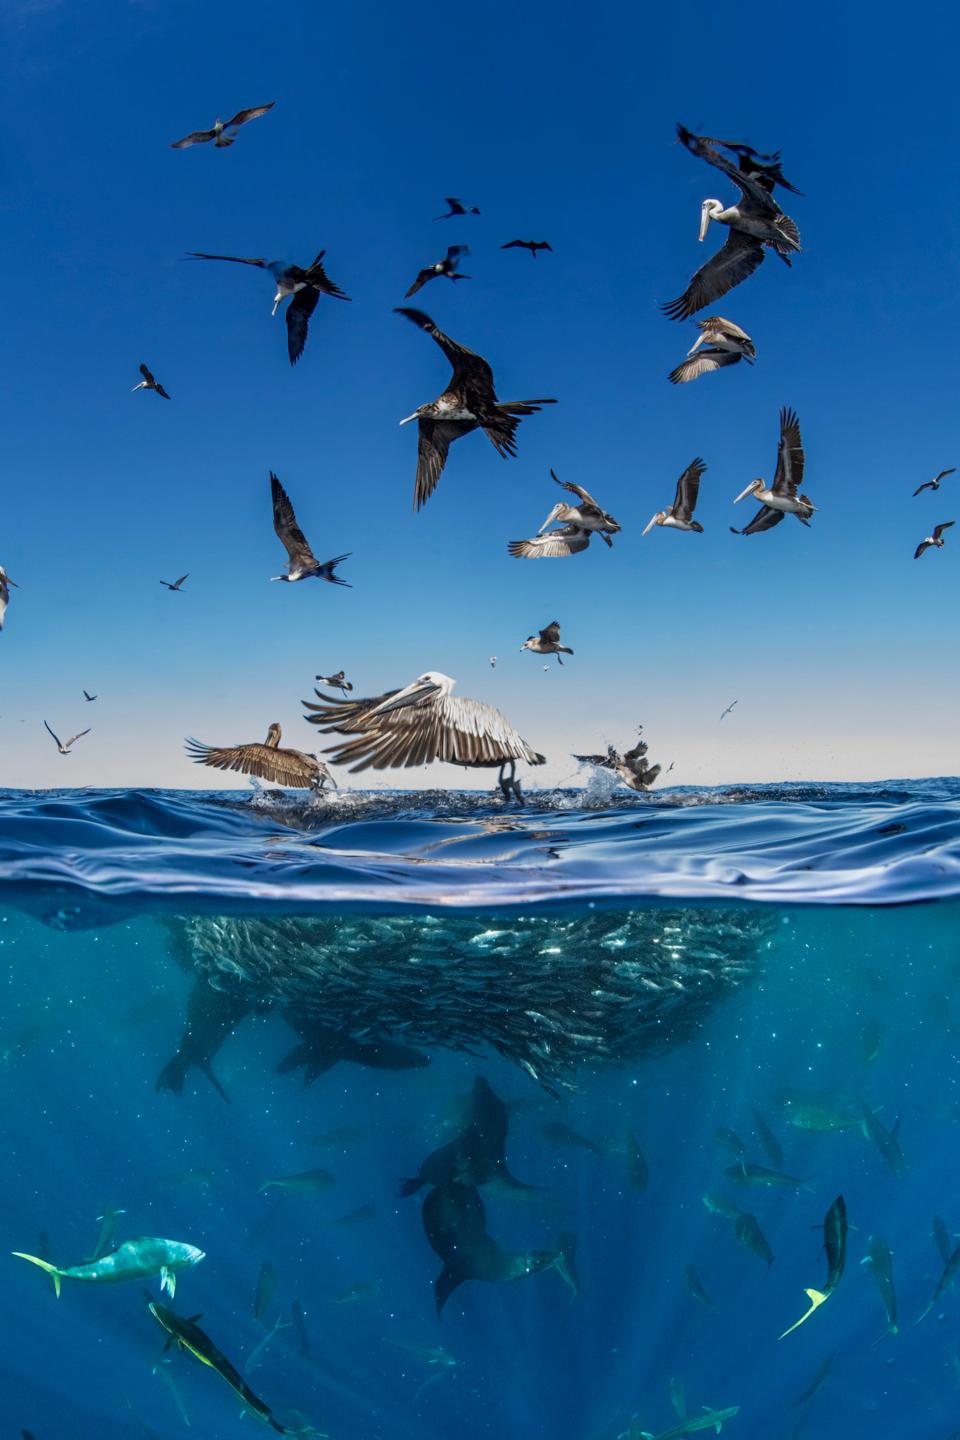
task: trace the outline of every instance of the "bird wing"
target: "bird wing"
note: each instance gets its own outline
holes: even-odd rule
[[[179,588],[188,577],[189,573],[188,571],[187,573],[178,578],[174,584],[173,588]]]
[[[594,507],[597,511],[602,513],[602,508],[592,495],[584,488],[573,482],[561,482],[551,467],[550,474],[554,481],[569,492],[575,495],[584,503]]]
[[[780,208],[767,187],[753,174],[742,169],[715,147],[718,142],[713,142],[707,137],[696,136],[679,123],[677,129],[678,138],[691,152],[725,174],[737,187],[745,198],[758,208],[769,213],[780,213]]]
[[[467,381],[480,384],[490,392],[490,398],[495,401],[493,374],[487,361],[471,350],[446,336],[423,311],[399,306],[396,310],[431,335],[453,367],[453,375],[450,388],[457,388]]]
[[[477,422],[472,420],[448,420],[436,421],[426,417],[420,417],[418,427],[418,458],[415,484],[414,501],[415,509],[420,510],[434,492],[446,462],[450,443],[477,428]]]
[[[308,285],[294,293],[286,311],[286,319],[289,360],[292,366],[296,364],[303,352],[307,337],[310,319],[319,301],[319,291]]]
[[[688,522],[691,518],[697,502],[700,480],[706,468],[705,463],[698,457],[688,466],[678,479],[673,510],[674,517]]]
[[[939,539],[944,531],[954,525],[954,521],[939,523],[933,530],[933,535],[934,539]]]
[[[66,742],[66,748],[68,749],[78,740],[90,732],[90,726],[72,737]]]
[[[270,471],[271,490],[273,506],[273,517],[275,532],[287,551],[291,563],[315,565],[316,561],[311,548],[297,522],[292,504],[279,479],[274,473]]]
[[[542,642],[549,644],[557,644],[560,640],[560,627],[559,622],[554,621],[539,631],[539,637]]]
[[[508,551],[515,558],[561,558],[583,551],[589,547],[590,533],[576,526],[565,526],[528,539],[509,542]]]
[[[175,142],[171,142],[170,148],[186,148],[195,144],[208,142],[214,138],[215,132],[212,130],[202,130],[193,132]]]
[[[470,254],[470,248],[466,245],[453,245],[448,247],[447,252],[447,259],[450,261],[456,261],[461,257]]]
[[[170,399],[171,397],[164,387],[160,383],[156,383],[155,386],[156,391],[161,397]]]
[[[721,316],[717,315],[708,317],[696,323],[703,332],[712,329],[719,333],[729,337],[751,343],[751,337],[740,327]]]
[[[155,378],[145,363],[141,363],[139,367],[139,371],[149,386],[155,385]]]
[[[928,548],[931,548],[931,541],[924,539],[918,546],[915,551],[914,556],[915,559],[919,558]]]
[[[753,519],[747,526],[739,530],[734,527],[730,527],[732,533],[743,535],[757,533],[773,528],[783,520],[786,512],[767,506],[762,506]]]
[[[942,471],[935,477],[934,484],[939,483],[944,478],[956,472],[956,467],[951,467]]]
[[[430,280],[437,277],[437,272],[433,266],[429,266],[420,270],[415,280],[405,294],[405,298],[409,298],[415,294]]]
[[[780,435],[777,464],[773,487],[774,493],[795,498],[803,482],[804,466],[804,454],[798,417],[794,410],[784,407],[780,413]]]
[[[775,183],[797,195],[803,194],[783,176],[780,164],[780,151],[767,154],[757,151],[754,147],[738,142],[730,142],[710,137],[699,137],[734,152],[738,157],[740,172],[755,176],[765,189],[772,190]]]
[[[571,757],[580,763],[587,764],[591,764],[603,768],[610,769],[614,768],[616,761],[608,755],[585,755],[575,754]]]
[[[530,242],[525,242],[519,239],[515,239],[500,246],[503,249],[509,248],[524,247]]]
[[[927,489],[936,489],[936,481],[928,481],[920,485],[913,493],[914,498]]]
[[[323,293],[333,297],[349,301],[350,297],[331,281],[322,262],[326,250],[321,250],[304,273],[303,278],[306,284]]]
[[[209,746],[191,738],[185,742],[185,749],[192,760],[221,770],[234,771],[254,776],[293,788],[312,788],[320,778],[321,767],[315,758],[293,749],[271,747],[261,743],[244,744],[231,747],[217,747]]]
[[[55,741],[58,747],[62,749],[61,742],[48,724],[44,719],[44,725],[48,732]]]
[[[272,108],[275,102],[269,102],[268,104],[241,110],[230,120],[225,123],[225,129],[238,127],[266,113]]]
[[[708,348],[697,352],[680,363],[669,375],[670,382],[676,384],[687,383],[703,375],[740,361],[741,355],[731,351]]]
[[[738,230],[731,229],[726,242],[709,261],[696,272],[683,295],[661,307],[668,318],[680,320],[688,318],[707,305],[716,301],[755,272],[764,259],[763,243],[755,237]]]
[[[263,258],[247,258],[201,252],[187,252],[191,258],[200,258],[246,264],[260,268],[268,268],[271,262]]]

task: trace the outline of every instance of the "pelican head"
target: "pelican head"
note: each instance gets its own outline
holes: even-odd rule
[[[452,691],[455,681],[450,677],[438,672],[425,672],[413,682],[367,713],[372,716],[384,714],[407,706],[420,704],[437,696],[446,696]]]
[[[281,728],[278,722],[272,722],[269,727],[265,741],[266,747],[276,749],[279,745],[281,737]]]
[[[702,202],[699,241],[704,241],[710,222],[719,218],[725,208],[719,200],[714,198],[707,198]]]
[[[667,512],[663,511],[659,511],[654,514],[641,534],[646,535],[654,526],[663,525],[666,518]]]
[[[734,503],[738,503],[752,494],[756,493],[764,488],[764,482],[762,478],[758,478],[750,482],[750,483],[736,498]]]
[[[402,419],[399,423],[401,426],[416,420],[418,420],[426,407],[420,406],[410,415]]]
[[[566,519],[567,513],[570,507],[562,502],[555,504],[555,505],[539,530],[537,534],[542,534],[556,519]]]

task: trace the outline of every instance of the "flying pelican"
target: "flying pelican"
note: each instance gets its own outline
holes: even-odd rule
[[[84,688],[82,692],[86,702],[93,702],[98,699],[98,695],[92,695],[88,693]]]
[[[803,525],[808,525],[815,508],[806,496],[798,493],[804,474],[804,455],[798,418],[794,410],[784,407],[780,413],[780,436],[775,477],[772,487],[766,487],[761,477],[753,481],[736,497],[735,504],[751,495],[761,503],[762,507],[751,522],[740,531],[730,526],[732,533],[747,535],[770,529],[780,523],[786,513],[792,513]]]
[[[646,535],[654,527],[665,527],[702,533],[703,526],[691,518],[697,502],[700,480],[707,467],[701,458],[695,458],[678,479],[673,505],[667,510],[662,510],[654,514],[641,534]]]
[[[316,675],[314,678],[322,684],[331,688],[339,688],[344,695],[354,689],[353,685],[346,679],[344,669],[331,676]]]
[[[679,139],[692,153],[704,159],[731,179],[741,192],[741,201],[726,207],[717,199],[704,199],[701,209],[700,240],[704,239],[711,221],[727,224],[730,232],[724,245],[694,276],[683,295],[662,307],[670,319],[686,319],[722,296],[752,274],[763,261],[766,247],[773,249],[787,265],[791,264],[790,255],[801,250],[799,231],[794,221],[782,212],[772,193],[774,183],[785,183],[768,172],[759,173],[738,167],[707,138],[695,136],[679,124],[677,128]]]
[[[352,588],[335,574],[335,567],[347,559],[352,551],[322,563],[317,561],[308,542],[299,526],[290,500],[277,476],[270,472],[274,527],[275,531],[288,553],[289,561],[286,572],[270,579],[292,583],[307,578],[315,577],[330,583]]]
[[[929,489],[935,492],[939,490],[940,486],[942,480],[956,471],[956,467],[951,467],[940,472],[932,479],[920,485],[913,493],[914,497],[918,495],[924,490]]]
[[[607,755],[573,755],[574,759],[583,764],[589,764],[614,772],[623,783],[635,791],[644,791],[652,786],[661,772],[661,765],[650,766],[645,758],[648,748],[646,742],[640,740],[634,748],[622,754],[612,746],[608,746]]]
[[[4,618],[9,601],[9,587],[19,588],[17,584],[6,573],[2,565],[0,567],[0,630],[3,629]]]
[[[528,637],[521,647],[521,653],[526,650],[539,654],[556,654],[558,663],[562,666],[561,652],[572,655],[574,651],[569,647],[560,644],[560,622],[554,621],[535,634]]]
[[[163,386],[156,379],[145,363],[141,363],[139,369],[143,378],[140,383],[132,387],[131,394],[141,389],[153,390],[162,397],[167,399],[171,398]]]
[[[290,748],[280,748],[281,728],[275,721],[269,727],[265,741],[226,747],[208,746],[191,738],[185,741],[186,752],[195,762],[223,770],[236,771],[271,781],[288,788],[322,790],[328,780],[336,789],[336,783],[327,766],[313,755]]]
[[[69,739],[66,743],[61,742],[55,734],[47,722],[44,719],[44,726],[55,742],[61,755],[68,755],[71,751],[71,747],[81,738],[90,732],[90,728],[83,730]]]
[[[738,700],[735,699],[721,714],[719,718],[721,722],[728,714],[730,714],[738,703]]]
[[[470,254],[469,247],[462,245],[448,246],[446,258],[420,270],[415,280],[406,293],[407,299],[422,289],[424,285],[433,279],[444,276],[454,282],[473,278],[467,275],[456,273],[461,257]]]
[[[433,219],[438,220],[442,220],[459,216],[470,215],[480,215],[480,210],[476,207],[467,208],[460,199],[453,197],[445,197],[445,202],[449,207],[448,212]]]
[[[322,263],[326,250],[321,250],[311,264],[305,268],[284,261],[237,257],[201,252],[188,252],[191,257],[245,264],[270,271],[276,283],[272,314],[275,315],[282,300],[292,297],[286,312],[288,340],[288,354],[291,365],[296,365],[305,347],[310,319],[322,294],[347,301],[351,299],[330,280]]]
[[[171,591],[177,592],[181,591],[183,584],[188,577],[189,571],[172,583],[161,580],[160,583]]]
[[[236,113],[233,118],[224,123],[217,117],[212,129],[204,131],[196,131],[171,144],[171,148],[185,148],[198,144],[213,141],[216,148],[227,148],[234,143],[239,128],[246,123],[265,114],[272,108],[275,102],[270,102],[265,105],[244,109]]]
[[[546,532],[541,531],[535,537],[508,542],[508,553],[515,558],[563,558],[581,552],[589,547],[591,532],[576,525],[565,525]]]
[[[552,247],[548,242],[544,241],[539,242],[530,240],[515,239],[502,245],[500,249],[517,248],[526,248],[531,254],[532,258],[536,259],[538,250],[543,250],[552,251]]]
[[[486,360],[441,332],[429,316],[419,310],[400,307],[396,310],[431,335],[453,367],[453,373],[447,388],[436,400],[420,406],[409,416],[401,420],[401,425],[417,419],[419,432],[418,459],[414,497],[414,509],[420,509],[432,495],[445,465],[450,443],[481,426],[501,457],[516,455],[515,434],[521,418],[534,413],[544,404],[557,402],[547,399],[501,403],[497,401],[491,368]]]
[[[543,534],[547,527],[556,520],[599,534],[601,539],[612,549],[611,534],[620,533],[621,526],[584,488],[572,482],[561,482],[551,467],[550,474],[555,483],[577,497],[580,502],[578,506],[562,502],[556,504],[538,533]]]
[[[736,363],[742,358],[752,365],[756,357],[756,349],[749,335],[738,326],[720,316],[712,316],[696,323],[702,333],[683,361],[668,376],[671,383],[680,384],[687,383],[705,374]],[[708,347],[700,350],[701,344]]]
[[[304,702],[308,722],[327,732],[351,738],[328,749],[335,763],[349,765],[353,774],[371,768],[378,770],[426,765],[438,760],[469,768],[499,768],[498,782],[505,799],[512,797],[523,804],[520,782],[516,778],[516,760],[540,766],[546,758],[534,750],[496,708],[474,699],[451,696],[455,680],[439,672],[426,672],[409,685],[376,697],[354,700],[338,699],[315,692],[322,703]]]
[[[927,549],[934,547],[940,549],[944,548],[945,541],[942,537],[943,532],[956,522],[948,521],[937,525],[930,536],[924,538],[918,546],[914,555],[915,559],[919,558]]]

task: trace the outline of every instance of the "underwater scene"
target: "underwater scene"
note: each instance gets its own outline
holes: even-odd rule
[[[894,1435],[941,1440],[960,1432],[960,1084],[960,782],[946,780],[620,795],[542,791],[516,812],[477,794],[350,794],[300,800],[262,793],[6,792],[0,806],[3,1153],[0,1319],[4,1435],[239,1438],[263,1427],[288,1435],[636,1440],[711,1433],[773,1438]]]

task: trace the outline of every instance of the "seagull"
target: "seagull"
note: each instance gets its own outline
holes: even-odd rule
[[[527,539],[511,541],[508,545],[508,553],[515,558],[563,558],[581,552],[590,546],[590,532],[576,525],[565,525]]]
[[[532,258],[537,259],[537,250],[543,250],[552,251],[552,247],[548,242],[544,241],[539,242],[530,240],[515,239],[501,246],[500,249],[517,248],[527,248],[531,254]]]
[[[469,247],[462,245],[448,246],[446,258],[420,270],[415,280],[406,293],[407,299],[419,291],[430,280],[443,276],[454,282],[473,278],[467,275],[456,273],[461,256],[470,255]]]
[[[325,732],[351,737],[328,748],[334,763],[350,765],[351,774],[370,769],[408,768],[442,761],[469,768],[499,768],[498,782],[504,798],[523,803],[520,783],[516,778],[516,760],[540,766],[546,759],[526,742],[500,711],[481,701],[451,695],[456,680],[439,672],[425,672],[409,685],[376,697],[354,700],[337,699],[315,691],[321,704],[304,701],[307,721]]]
[[[453,197],[445,197],[445,202],[449,207],[448,212],[433,219],[437,220],[441,220],[458,216],[471,215],[480,215],[479,209],[475,207],[467,208],[460,199]]]
[[[60,741],[51,728],[48,723],[44,720],[44,725],[48,732],[54,740],[61,755],[68,755],[71,751],[71,747],[81,738],[90,732],[89,727],[70,738],[65,744]]]
[[[918,495],[924,490],[929,489],[935,492],[939,490],[941,481],[948,476],[956,472],[956,467],[951,467],[940,472],[931,480],[920,485],[913,493],[914,497]]]
[[[236,257],[202,252],[188,252],[190,257],[246,264],[269,271],[276,283],[272,314],[275,315],[282,300],[292,297],[286,312],[288,339],[288,354],[291,365],[295,365],[302,354],[306,342],[309,322],[321,294],[347,301],[351,299],[330,280],[322,263],[326,251],[322,249],[307,268],[280,260]]]
[[[4,618],[9,601],[9,587],[19,588],[17,584],[6,573],[3,567],[0,565],[0,630],[3,629]]]
[[[574,651],[569,647],[560,644],[560,623],[554,620],[537,634],[529,636],[521,647],[521,653],[526,650],[539,654],[556,654],[558,663],[562,666],[561,652],[572,655]]]
[[[550,474],[556,484],[576,496],[580,502],[578,506],[562,502],[556,504],[539,531],[541,535],[555,520],[591,532],[598,533],[607,546],[612,548],[611,534],[619,533],[622,527],[609,513],[605,511],[586,489],[572,482],[561,482],[551,467]]]
[[[752,365],[756,357],[756,349],[749,335],[738,326],[720,316],[712,316],[696,323],[702,334],[688,353],[687,357],[669,374],[670,383],[683,384],[724,367],[735,364],[742,358]],[[703,351],[698,348],[702,345],[707,346]]]
[[[782,211],[772,194],[774,183],[785,183],[769,170],[739,168],[706,137],[698,137],[678,124],[678,138],[694,154],[704,159],[731,179],[741,192],[740,201],[726,207],[718,199],[705,199],[701,207],[700,240],[704,240],[711,220],[729,226],[729,235],[724,245],[694,276],[684,294],[662,308],[670,319],[686,319],[725,294],[752,274],[763,261],[766,247],[772,248],[789,267],[791,254],[801,251],[800,236],[795,222]]]
[[[749,525],[740,530],[730,527],[732,533],[747,535],[770,529],[780,523],[786,513],[792,513],[803,525],[808,525],[815,508],[807,496],[797,493],[803,481],[804,457],[798,417],[792,409],[782,408],[780,414],[780,434],[777,463],[773,487],[766,487],[761,477],[753,481],[736,497],[735,504],[751,495],[763,505]]]
[[[401,425],[417,419],[419,432],[418,459],[413,506],[419,510],[432,495],[445,465],[450,443],[481,426],[501,457],[516,455],[515,436],[520,419],[538,411],[543,404],[556,403],[553,399],[539,399],[520,402],[497,402],[491,367],[486,360],[441,332],[429,316],[419,310],[400,307],[396,310],[431,335],[454,369],[447,388],[436,400],[425,404],[400,421]]]
[[[346,680],[345,671],[342,670],[331,676],[326,676],[316,675],[315,679],[327,687],[340,689],[344,695],[352,691],[354,687],[350,682]]]
[[[168,590],[177,592],[181,591],[183,584],[188,577],[189,572],[178,578],[174,583],[161,580],[161,585],[165,586]]]
[[[614,772],[623,783],[635,791],[642,791],[651,788],[661,771],[661,765],[650,766],[645,758],[648,748],[646,742],[640,740],[634,748],[622,754],[612,746],[608,746],[607,755],[582,755],[576,754],[572,757],[580,763],[589,764]]]
[[[289,561],[286,573],[270,578],[291,583],[307,578],[318,578],[330,583],[353,588],[335,574],[335,567],[350,557],[351,551],[322,563],[318,562],[299,526],[290,500],[277,476],[270,472],[274,527],[275,531],[288,553]]]
[[[914,555],[915,559],[919,558],[927,549],[934,547],[940,549],[944,548],[945,541],[942,537],[944,531],[956,522],[948,521],[937,525],[934,529],[932,535],[924,538],[918,546]]]
[[[163,386],[156,379],[145,363],[141,363],[139,369],[143,378],[140,383],[132,387],[131,394],[141,389],[153,390],[162,397],[167,399],[171,398]]]
[[[489,663],[492,669],[496,667],[497,657],[495,656],[489,656]]]
[[[692,461],[678,479],[673,505],[667,510],[662,510],[654,514],[641,534],[646,535],[654,527],[665,527],[702,533],[704,527],[692,518],[697,501],[701,477],[707,467],[699,457]]]
[[[336,789],[336,783],[327,766],[313,755],[289,748],[280,748],[281,728],[275,721],[269,727],[265,741],[226,747],[208,746],[191,738],[184,743],[188,754],[195,762],[223,770],[236,771],[271,781],[288,788],[322,790],[328,780]]]
[[[233,144],[236,138],[236,133],[242,125],[265,114],[272,108],[275,102],[269,102],[268,104],[241,110],[231,119],[224,123],[217,117],[212,129],[204,131],[196,131],[171,144],[171,148],[183,149],[194,145],[213,141],[216,148],[227,148]]]
[[[98,695],[92,695],[88,693],[84,688],[82,692],[86,702],[93,702],[98,699]]]
[[[730,714],[738,703],[738,700],[735,699],[722,713],[719,718],[721,722],[728,714]]]

